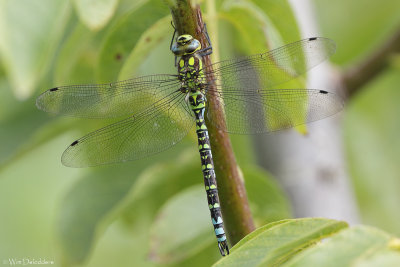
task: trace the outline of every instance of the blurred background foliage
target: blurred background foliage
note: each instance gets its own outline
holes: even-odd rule
[[[0,0],[0,259],[29,257],[53,260],[59,265],[85,262],[85,266],[149,266],[163,264],[182,266],[207,266],[219,258],[208,215],[194,132],[173,148],[150,158],[123,164],[85,169],[73,169],[62,166],[60,160],[61,153],[73,140],[108,123],[107,121],[77,119],[51,116],[36,109],[35,98],[44,90],[60,85],[114,81],[142,75],[176,72],[169,46],[172,31],[168,7],[160,0],[78,0],[64,1],[42,0]],[[394,234],[400,235],[398,206],[400,202],[400,141],[399,137],[400,57],[393,56],[389,66],[348,100],[343,117],[343,136],[347,166],[356,195],[362,223],[376,226]],[[338,50],[331,60],[340,69],[345,69],[366,57],[400,28],[400,2],[396,0],[375,1],[371,0],[338,1],[314,0],[315,11],[322,35],[337,41]],[[219,22],[218,35],[218,44],[221,60],[245,53],[256,53],[300,39],[299,28],[288,1],[239,0],[216,1]],[[231,136],[235,152],[244,176],[250,204],[257,226],[270,222],[291,217],[292,211],[285,193],[270,174],[256,165],[250,136]]]

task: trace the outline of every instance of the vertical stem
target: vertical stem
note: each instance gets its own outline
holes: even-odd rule
[[[219,62],[220,60],[219,50],[218,29],[218,25],[217,14],[215,6],[215,0],[207,0],[207,16],[208,20],[207,27],[209,31],[209,35],[211,40],[212,40],[213,49],[213,53],[211,55],[211,59],[215,62]]]
[[[215,169],[218,185],[222,211],[225,226],[231,245],[235,244],[246,235],[255,229],[249,206],[246,192],[241,174],[237,165],[230,140],[226,130],[225,120],[221,101],[214,95],[207,95],[208,103],[208,108],[213,117],[212,121],[219,122],[219,125],[213,125],[206,117],[206,122],[209,131],[212,151],[215,162]],[[192,7],[190,0],[176,0],[173,5],[168,2],[178,34],[190,34],[200,41],[203,48],[208,45],[206,38],[203,31],[204,25],[202,19],[201,11],[199,6]],[[215,87],[215,78],[212,71],[211,60],[209,56],[205,56],[202,61],[207,71],[207,83],[210,88]]]

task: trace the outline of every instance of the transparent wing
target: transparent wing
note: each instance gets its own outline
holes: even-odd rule
[[[186,135],[193,124],[194,119],[186,109],[186,103],[184,100],[184,93],[176,92],[152,105],[142,112],[119,122],[110,125],[89,134],[72,143],[65,151],[62,156],[62,163],[67,166],[74,167],[83,167],[122,162],[139,159],[162,151],[174,145],[182,139]]]
[[[335,52],[336,46],[331,39],[316,37],[298,41],[264,53],[236,59],[219,62],[204,68],[214,80],[216,87],[208,87],[208,94],[216,95],[223,104],[228,131],[234,133],[260,133],[273,131],[291,127],[324,118],[333,114],[342,109],[343,105],[341,98],[334,94],[325,91],[312,89],[276,89],[282,84],[291,80],[306,72],[326,59]],[[210,119],[215,116],[209,116]]]
[[[314,37],[298,41],[278,48],[262,54],[258,54],[240,58],[223,61],[204,67],[204,71],[214,75],[216,84],[220,87],[234,88],[239,84],[244,84],[256,80],[262,80],[262,84],[263,88],[269,88],[288,81],[297,77],[302,74],[306,73],[310,69],[325,60],[335,52],[336,46],[334,41],[326,38],[318,37]]]
[[[247,134],[264,133],[288,128],[322,119],[332,115],[338,112],[342,109],[344,104],[342,98],[335,94],[326,91],[315,89],[265,89],[255,93],[244,92],[240,93],[234,91],[230,93],[226,91],[223,96],[220,93],[212,92],[222,99],[223,105],[225,112],[227,130],[232,133]],[[215,116],[209,116],[210,121]],[[211,121],[213,123],[218,125],[218,123]]]
[[[113,118],[128,115],[138,112],[149,106],[149,103],[153,103],[158,101],[170,93],[179,89],[180,85],[176,75],[151,75],[128,80],[105,84],[72,85],[53,88],[46,91],[37,98],[36,105],[41,110],[52,113],[78,117],[95,118]]]

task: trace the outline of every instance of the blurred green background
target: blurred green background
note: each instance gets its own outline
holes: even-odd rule
[[[74,169],[62,166],[60,161],[61,153],[72,141],[97,128],[107,125],[108,121],[79,119],[52,116],[36,109],[35,98],[44,90],[60,85],[114,81],[142,75],[165,73],[175,73],[174,59],[169,50],[169,42],[173,31],[169,23],[171,19],[167,5],[162,0],[87,0],[65,1],[43,0],[0,0],[0,251],[1,264],[8,265],[8,259],[34,258],[54,261],[56,265],[82,263],[86,266],[154,266],[160,265],[183,266],[208,266],[219,258],[208,215],[194,132],[173,148],[155,156],[138,161],[96,168]],[[354,189],[362,223],[376,226],[394,234],[400,235],[400,215],[398,207],[400,203],[400,122],[398,118],[400,113],[400,56],[393,55],[387,68],[347,100],[341,127],[347,170]],[[365,58],[400,29],[400,2],[396,0],[364,0],[344,1],[313,0],[312,4],[321,34],[336,41],[338,50],[331,60],[339,70],[345,70]],[[217,35],[221,60],[249,52],[262,52],[270,48],[269,43],[280,45],[300,39],[298,23],[288,2],[283,0],[253,1],[239,0],[215,1],[218,21],[218,32],[211,32],[211,36]],[[244,175],[251,207],[257,226],[292,216],[292,208],[284,191],[273,176],[255,164],[257,160],[253,149],[251,136],[232,136],[236,156]],[[209,8],[205,3],[201,3],[206,21]],[[189,234],[178,235],[185,229],[192,228]],[[255,43],[248,50],[250,41]]]

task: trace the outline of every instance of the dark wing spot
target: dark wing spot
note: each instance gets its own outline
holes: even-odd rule
[[[78,144],[79,141],[77,140],[73,142],[70,146],[76,146],[74,145]]]
[[[313,41],[317,39],[317,37],[312,37],[314,38],[309,38],[309,41]]]
[[[323,90],[318,91],[323,94],[328,94],[328,92]]]
[[[53,91],[57,91],[59,89],[57,88],[51,88],[53,89],[48,90],[52,92]]]

